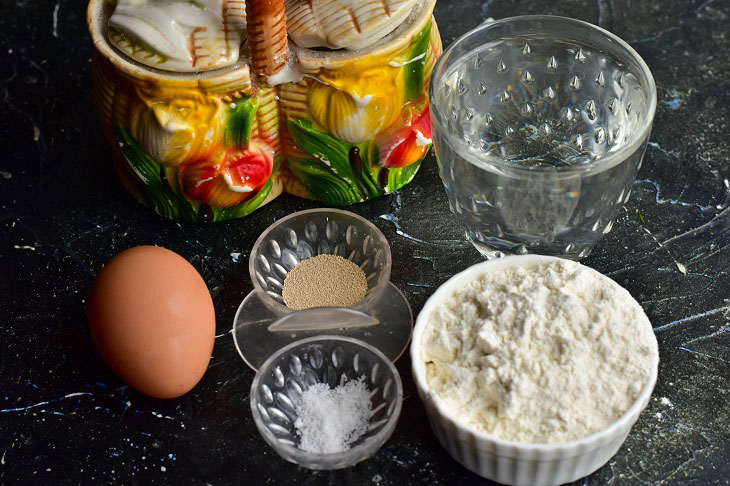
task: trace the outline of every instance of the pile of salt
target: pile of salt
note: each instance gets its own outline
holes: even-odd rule
[[[367,431],[372,405],[370,399],[370,391],[364,381],[364,376],[331,389],[327,383],[316,383],[303,392],[301,402],[296,408],[298,417],[294,424],[297,432],[301,437],[299,448],[308,452],[321,453],[333,453],[345,451],[354,442]]]

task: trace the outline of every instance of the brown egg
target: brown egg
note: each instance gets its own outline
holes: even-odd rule
[[[126,250],[113,257],[98,274],[91,290],[88,310],[91,335],[103,359],[120,378],[140,392],[157,398],[173,398],[184,394],[193,388],[202,377],[209,363],[214,343],[215,329],[215,313],[211,297],[204,281],[194,267],[178,254],[163,248],[148,246],[141,246]]]

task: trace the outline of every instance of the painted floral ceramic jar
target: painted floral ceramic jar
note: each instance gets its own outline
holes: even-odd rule
[[[91,0],[88,11],[89,29],[96,48],[93,66],[93,95],[105,136],[113,146],[115,170],[123,184],[136,198],[167,218],[191,222],[219,221],[245,216],[284,191],[332,206],[351,204],[392,192],[411,181],[432,142],[426,87],[435,61],[441,52],[441,42],[432,14],[435,0],[287,0],[278,11],[258,11],[260,4],[277,2],[251,2],[247,6],[243,0],[205,0],[222,4],[222,31],[225,35],[199,41],[208,27],[191,27],[190,51],[154,50],[134,37],[109,25],[116,4],[108,0]],[[180,8],[201,9],[199,2],[172,0],[151,5]],[[228,25],[245,26],[248,38],[236,57],[239,40]],[[377,18],[371,6],[385,9]],[[117,0],[131,4],[152,0]],[[151,12],[149,20],[167,12]],[[339,9],[349,15],[336,15]]]

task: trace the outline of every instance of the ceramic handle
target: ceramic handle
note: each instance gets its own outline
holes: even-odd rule
[[[271,76],[279,72],[288,63],[288,49],[286,25],[286,18],[283,0],[248,0],[246,4],[248,42],[251,56],[250,62],[252,70],[256,75]]]

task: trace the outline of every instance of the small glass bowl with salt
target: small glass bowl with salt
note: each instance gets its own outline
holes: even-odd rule
[[[374,455],[392,434],[401,410],[403,392],[400,376],[391,361],[375,348],[359,340],[340,336],[318,336],[297,341],[284,347],[269,357],[256,374],[251,388],[250,399],[254,421],[264,440],[284,459],[306,468],[328,470],[349,467]]]

